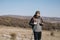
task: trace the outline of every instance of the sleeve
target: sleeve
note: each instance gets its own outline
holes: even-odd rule
[[[32,17],[31,20],[30,19],[29,25],[34,26],[34,21]]]
[[[40,21],[41,20],[40,26],[43,26],[43,19],[41,17]]]
[[[43,24],[43,19],[41,17],[41,21]]]

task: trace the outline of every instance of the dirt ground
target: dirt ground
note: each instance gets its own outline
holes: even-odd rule
[[[31,29],[28,29],[16,27],[10,27],[0,26],[0,40],[34,40],[33,33]],[[50,35],[51,31],[47,31],[43,30],[42,33],[42,40],[60,40],[60,31],[54,31],[54,36],[52,36]]]

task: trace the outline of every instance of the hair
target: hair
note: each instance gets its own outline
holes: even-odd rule
[[[37,13],[41,14],[40,13],[40,11],[36,11],[34,16],[32,17],[36,18],[37,17]]]

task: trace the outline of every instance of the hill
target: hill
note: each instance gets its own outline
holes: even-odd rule
[[[0,16],[0,25],[11,26],[18,27],[16,26],[26,28],[31,28],[29,24],[29,22],[32,17],[33,16],[24,16],[12,15],[3,15],[5,16]],[[43,30],[44,29],[49,29],[47,30],[54,29],[60,29],[60,18],[54,17],[42,17],[44,22]]]
[[[60,24],[60,17],[42,17],[44,21],[48,22],[57,23],[59,22]],[[31,19],[33,17],[31,16],[24,16],[12,15],[5,15],[2,17],[10,17],[22,19]]]

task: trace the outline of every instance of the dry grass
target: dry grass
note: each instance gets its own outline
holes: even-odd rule
[[[5,27],[5,26],[0,26],[0,40],[31,40],[32,39],[33,40],[33,34],[31,29],[24,29],[24,28],[19,28],[19,27]],[[58,32],[54,31],[54,36],[52,36],[50,35],[51,32],[50,31],[42,31],[42,40],[60,40],[60,31],[58,31]],[[14,37],[12,38],[12,37]],[[12,39],[11,38],[12,38]],[[13,39],[14,38],[14,39]]]

